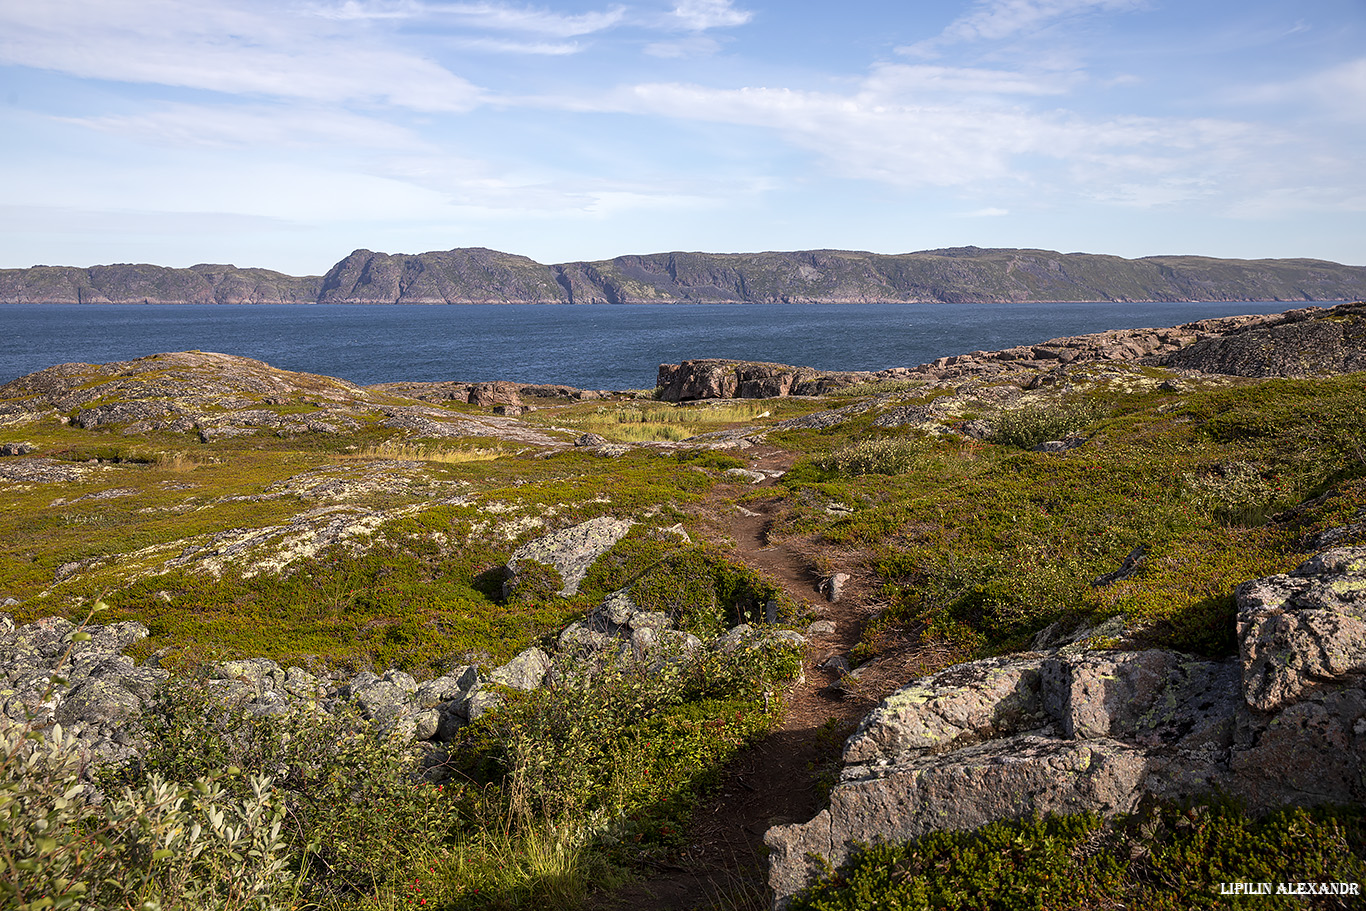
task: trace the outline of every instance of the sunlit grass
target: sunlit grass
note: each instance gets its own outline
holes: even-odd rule
[[[629,403],[614,408],[602,407],[573,421],[576,426],[612,440],[626,442],[661,441],[681,441],[697,434],[759,419],[770,414],[772,405],[762,402],[745,403],[728,402],[703,405],[673,405],[662,403]]]
[[[341,458],[353,460],[363,460],[372,459],[433,462],[452,464],[495,460],[515,453],[500,446],[484,447],[465,445],[450,448],[398,442],[384,442],[369,444],[357,452],[344,454]]]

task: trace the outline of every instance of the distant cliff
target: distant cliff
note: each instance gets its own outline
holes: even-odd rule
[[[294,277],[267,270],[208,265],[177,269],[146,265],[118,265],[83,268],[46,266],[0,271],[0,303],[137,303],[609,303],[938,302],[1123,301],[1334,301],[1366,298],[1366,268],[1310,259],[1240,260],[1190,256],[1158,256],[1131,260],[1113,256],[1038,250],[964,247],[894,255],[829,250],[740,254],[670,253],[619,257],[605,261],[544,265],[525,257],[476,247],[408,255],[356,250],[321,277]]]

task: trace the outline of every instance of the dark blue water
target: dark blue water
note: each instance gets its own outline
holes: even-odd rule
[[[407,306],[321,305],[0,305],[0,383],[63,362],[101,363],[163,352],[195,349],[249,356],[281,368],[333,376],[361,384],[395,381],[492,380],[564,384],[591,389],[653,388],[659,364],[703,357],[739,358],[831,369],[877,369],[921,364],[940,356],[1001,348],[1117,328],[1164,327],[1216,316],[1283,311],[1292,304],[1232,303],[867,304],[562,306],[510,305]]]

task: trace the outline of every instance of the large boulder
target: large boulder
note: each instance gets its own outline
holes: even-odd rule
[[[1179,800],[1219,790],[1239,798],[1252,810],[1323,803],[1360,803],[1366,796],[1366,548],[1343,548],[1319,554],[1290,573],[1246,583],[1237,590],[1240,655],[1237,660],[1207,660],[1164,650],[1087,652],[1077,646],[963,664],[912,682],[881,702],[845,744],[844,767],[828,808],[808,823],[770,828],[770,882],[780,908],[827,864],[843,864],[857,843],[910,839],[938,829],[969,829],[998,819],[1045,812],[1125,812],[1146,795]]]
[[[507,562],[509,576],[504,585],[504,594],[510,594],[517,588],[518,567],[526,562],[552,566],[559,574],[562,586],[557,593],[561,598],[575,595],[592,563],[624,537],[632,525],[632,521],[603,516],[558,531],[534,540],[518,548]]]

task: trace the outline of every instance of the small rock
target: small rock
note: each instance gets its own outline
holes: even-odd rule
[[[807,629],[807,635],[812,637],[833,635],[836,631],[836,625],[834,621],[828,620],[819,620],[810,624]]]
[[[824,592],[829,602],[837,602],[842,598],[844,588],[851,578],[848,573],[838,572],[830,576],[821,583],[820,590]]]

